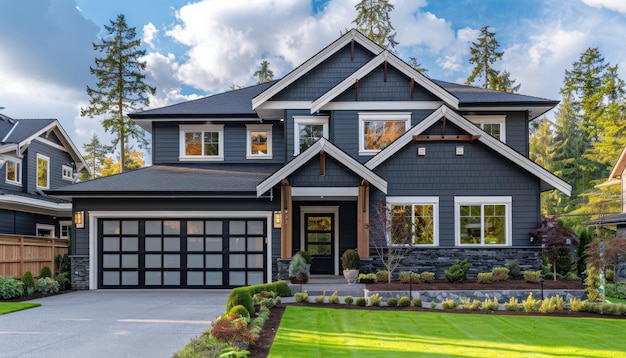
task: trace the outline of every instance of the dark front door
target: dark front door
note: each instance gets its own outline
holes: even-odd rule
[[[334,241],[334,215],[325,213],[319,214],[305,214],[305,243],[306,249],[311,255],[313,259],[310,272],[313,274],[334,274],[334,257],[333,253]]]

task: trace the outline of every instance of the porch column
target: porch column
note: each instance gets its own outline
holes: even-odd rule
[[[282,220],[281,231],[281,258],[291,258],[292,254],[292,217],[291,219],[292,211],[292,198],[291,193],[292,189],[286,178],[281,181],[281,216]]]
[[[357,250],[361,258],[369,258],[370,249],[369,242],[369,184],[367,180],[363,180],[361,185],[358,187],[357,210]]]

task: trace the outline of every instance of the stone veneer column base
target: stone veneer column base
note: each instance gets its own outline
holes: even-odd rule
[[[89,255],[70,255],[71,281],[72,289],[79,290],[89,290]]]

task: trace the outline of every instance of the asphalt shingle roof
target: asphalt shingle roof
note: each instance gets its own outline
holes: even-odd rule
[[[11,125],[8,121],[0,121],[0,140],[4,140],[3,143],[19,143],[57,120],[53,119],[14,119],[14,124]],[[8,138],[4,139],[9,132],[11,132]],[[8,126],[4,124],[10,124]]]

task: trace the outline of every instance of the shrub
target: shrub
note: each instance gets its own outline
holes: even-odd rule
[[[434,281],[435,274],[432,272],[425,271],[420,274],[420,278],[422,282],[430,283]]]
[[[311,255],[307,251],[301,250],[296,253],[296,255],[299,255],[303,257],[305,261],[306,264],[312,264],[312,259]]]
[[[619,284],[607,283],[605,288],[606,290],[606,296],[609,297],[617,298],[622,299],[626,299],[626,291],[624,288],[623,282]]]
[[[401,271],[398,277],[401,283],[408,284],[410,280],[410,276],[409,272],[403,271]]]
[[[291,259],[289,267],[289,277],[297,277],[295,278],[306,280],[307,269],[306,268],[306,261],[304,257],[299,254],[295,254]]]
[[[452,283],[459,282],[463,282],[467,277],[467,272],[472,265],[467,259],[462,259],[464,260],[459,260],[449,268],[444,271],[445,276],[447,281]]]
[[[486,284],[490,282],[492,278],[492,273],[490,272],[487,272],[483,273],[478,273],[477,277],[477,281],[482,284]]]
[[[411,302],[411,305],[414,307],[422,307],[422,302],[421,298],[413,298]]]
[[[49,277],[38,278],[35,284],[35,290],[38,292],[45,294],[53,293],[57,293],[59,291],[58,282]]]
[[[494,267],[492,270],[492,277],[493,281],[504,281],[508,280],[509,276],[509,269],[505,267]]]
[[[565,305],[565,301],[562,296],[561,296],[557,294],[557,295],[550,297],[550,301],[554,304],[557,310],[561,310],[563,309]]]
[[[452,299],[448,299],[450,300],[444,300],[441,304],[443,309],[454,309],[458,307],[458,302]]]
[[[541,271],[532,271],[526,270],[528,271],[524,271],[524,279],[526,282],[533,283],[538,283],[541,275]]]
[[[527,298],[527,299],[522,301],[522,305],[524,312],[533,312],[537,311],[538,308],[541,303],[541,301],[533,298],[532,291]]]
[[[411,302],[409,298],[410,297],[403,296],[399,298],[398,305],[400,307],[406,307],[410,306]]]
[[[226,314],[217,318],[215,322],[212,324],[211,335],[219,341],[232,345],[236,343],[241,343],[248,345],[255,342],[258,338],[248,329],[248,325],[245,319],[236,314]]]
[[[361,282],[363,280],[370,280],[375,283],[378,281],[377,275],[373,273],[363,274],[362,272],[358,277],[359,282]]]
[[[358,270],[360,267],[360,257],[357,251],[353,249],[347,249],[341,257],[343,269],[350,270]]]
[[[542,313],[551,313],[555,312],[557,308],[555,303],[550,299],[545,299],[540,301],[540,304],[538,309],[537,310]]]
[[[380,270],[376,273],[377,281],[380,282],[388,282],[389,275],[389,271],[385,270]]]
[[[379,294],[375,293],[369,297],[369,305],[372,306],[380,306],[382,302],[383,299]]]
[[[605,281],[614,281],[615,275],[614,271],[611,269],[606,269],[605,274]]]
[[[394,297],[389,297],[387,301],[387,306],[390,307],[397,307],[398,305],[398,299]]]
[[[475,299],[473,301],[469,298],[466,298],[461,300],[461,307],[464,309],[474,311],[480,309],[481,305],[481,302]]]
[[[308,303],[309,301],[309,296],[307,291],[303,291],[305,292],[299,292],[294,295],[296,302],[304,303]]]
[[[592,302],[596,302],[600,296],[599,290],[600,284],[600,278],[597,270],[593,267],[588,267],[586,271],[585,270],[586,276],[585,281],[586,287],[585,291],[588,296],[588,301]]]
[[[358,306],[365,307],[367,303],[367,301],[365,297],[357,297],[355,303]]]
[[[348,295],[344,297],[344,303],[347,305],[351,305],[354,301],[353,297]]]
[[[516,278],[520,276],[521,272],[521,268],[518,262],[514,260],[509,262],[508,262],[505,267],[509,269],[509,275],[514,278]]]
[[[322,295],[318,296],[315,297],[315,302],[319,304],[323,303],[325,302],[325,298],[326,292],[327,291],[323,290]]]
[[[250,316],[254,315],[255,311],[254,305],[251,292],[247,287],[239,287],[232,290],[228,298],[226,308],[226,312],[230,312],[230,311],[234,306],[241,305],[245,307],[248,312]]]
[[[338,292],[336,289],[331,296],[329,296],[328,302],[332,304],[339,304],[340,302]]]
[[[47,278],[52,278],[52,274],[51,269],[49,266],[45,266],[43,267],[42,267],[39,274],[39,278],[44,278],[49,277]]]
[[[570,310],[576,312],[580,311],[584,308],[585,304],[586,301],[583,301],[575,298],[571,298],[569,301],[569,306]]]
[[[518,312],[516,311],[521,311],[523,308],[519,303],[517,298],[513,297],[511,297],[509,301],[506,303],[504,305],[505,310],[509,311],[513,311]]]
[[[582,279],[579,276],[572,272],[568,272],[565,276],[564,279],[570,281],[579,281]]]
[[[9,276],[4,278],[0,276],[0,298],[5,299],[10,299],[20,297],[24,294],[24,286],[22,282],[13,278]]]
[[[27,289],[30,287],[34,288],[35,286],[35,281],[31,271],[29,270],[24,273],[21,279],[22,283],[24,284],[24,288]]]
[[[498,299],[499,298],[495,297],[492,299],[487,298],[482,304],[482,308],[485,310],[492,311],[497,311],[499,308],[499,304]]]
[[[234,314],[238,315],[243,318],[248,322],[250,321],[250,315],[247,309],[242,305],[236,305],[230,309],[228,313],[230,314]]]
[[[431,301],[430,304],[431,308],[434,309],[436,308],[437,304],[437,302],[433,301]]]

